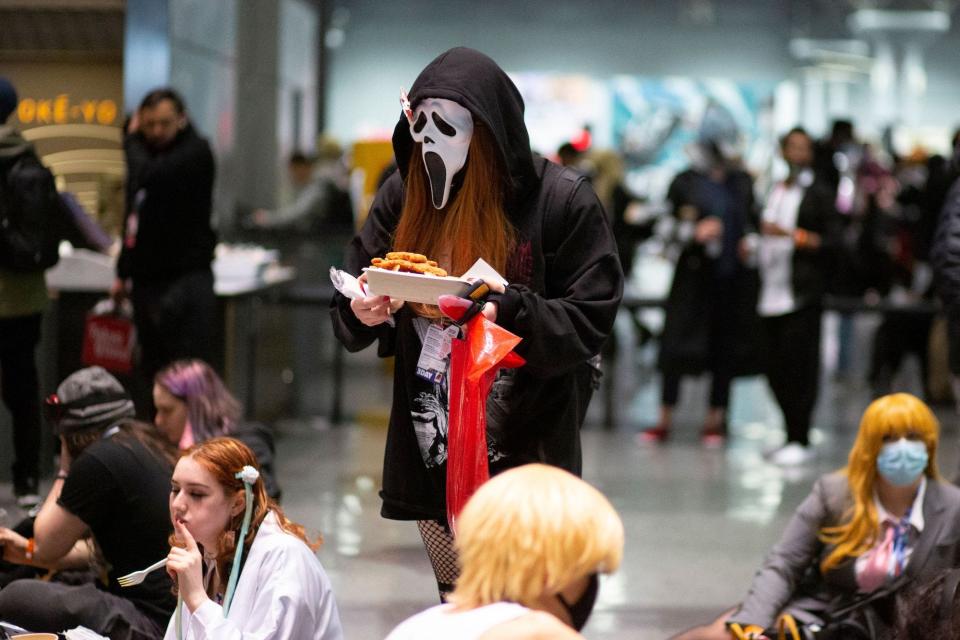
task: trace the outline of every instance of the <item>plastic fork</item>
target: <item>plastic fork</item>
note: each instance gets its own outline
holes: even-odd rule
[[[141,584],[145,579],[147,575],[156,570],[165,567],[167,563],[167,559],[165,558],[142,570],[133,572],[132,573],[116,578],[121,587],[131,587]]]

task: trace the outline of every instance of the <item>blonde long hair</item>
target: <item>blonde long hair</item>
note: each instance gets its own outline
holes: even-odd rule
[[[422,158],[421,143],[414,144],[405,181],[405,193],[402,211],[393,239],[393,250],[420,253],[433,258],[449,255],[449,262],[439,264],[451,275],[461,276],[480,256],[501,273],[505,273],[507,260],[513,247],[515,233],[505,213],[504,203],[506,184],[505,175],[493,136],[482,123],[476,122],[461,186],[456,194],[443,209],[436,210],[431,203],[429,184]],[[421,315],[436,315],[422,305],[413,305]]]
[[[450,600],[461,606],[472,608],[502,601],[511,601],[530,607],[543,595],[557,593],[576,579],[598,572],[614,572],[621,562],[624,540],[623,525],[612,505],[599,491],[567,471],[543,464],[528,464],[502,473],[481,486],[461,513],[456,541],[462,571]]]
[[[874,491],[877,474],[876,461],[885,438],[897,439],[915,434],[925,443],[929,459],[924,475],[933,480],[940,480],[940,475],[936,463],[936,456],[939,434],[939,423],[927,405],[915,396],[905,393],[897,393],[878,398],[869,405],[863,415],[856,440],[850,452],[847,465],[842,471],[847,477],[853,501],[848,520],[843,524],[821,529],[820,536],[822,542],[836,546],[820,564],[821,571],[826,572],[842,563],[845,559],[862,555],[875,544],[879,529],[879,520],[874,501]]]

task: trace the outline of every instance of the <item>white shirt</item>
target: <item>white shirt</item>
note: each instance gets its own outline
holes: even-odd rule
[[[261,524],[239,578],[228,617],[224,618],[222,606],[208,600],[192,614],[186,604],[182,608],[182,640],[342,640],[343,636],[339,615],[328,578],[314,552],[300,539],[283,531],[274,513],[270,511]],[[163,639],[177,640],[176,617],[174,613]]]
[[[417,614],[403,622],[388,635],[386,640],[475,640],[497,625],[514,620],[530,612],[530,609],[515,603],[500,602],[464,611],[455,611],[455,605],[451,604],[438,605]]]
[[[758,249],[758,263],[762,284],[758,304],[758,312],[761,316],[768,317],[787,314],[796,310],[792,281],[792,265],[794,250],[793,232],[796,231],[799,208],[810,179],[802,174],[791,185],[784,182],[778,183],[771,193],[762,215],[762,221],[775,224],[789,234],[785,236],[760,235]]]
[[[925,523],[923,515],[923,503],[927,481],[924,475],[919,486],[913,503],[910,510],[910,516],[908,520],[912,530],[904,546],[904,563],[903,568],[905,569],[916,545],[918,536],[923,530]],[[881,533],[884,529],[884,523],[889,523],[889,526],[896,526],[900,520],[888,512],[881,503],[875,491],[874,493],[874,504],[877,511]],[[858,557],[855,562],[855,573],[858,577],[863,571],[868,561],[882,541],[882,537],[877,542],[877,546]]]

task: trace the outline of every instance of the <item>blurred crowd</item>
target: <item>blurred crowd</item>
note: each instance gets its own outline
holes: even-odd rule
[[[829,369],[842,382],[862,375],[875,397],[891,392],[907,356],[916,357],[920,372],[918,384],[927,402],[950,402],[954,352],[947,358],[953,302],[949,191],[960,173],[960,130],[952,136],[947,154],[929,153],[919,146],[904,155],[896,153],[888,135],[880,144],[859,140],[853,122],[837,119],[827,137],[816,139],[798,126],[779,139],[780,158],[761,174],[745,167],[734,135],[704,131],[687,149],[689,166],[673,178],[662,204],[630,189],[624,157],[612,151],[587,149],[570,142],[557,149],[557,161],[588,175],[610,219],[628,285],[647,276],[636,266],[653,252],[675,264],[659,346],[658,366],[663,377],[659,421],[638,436],[643,443],[664,443],[671,435],[673,412],[678,402],[682,376],[711,373],[709,408],[702,432],[703,444],[716,447],[726,439],[726,410],[731,380],[737,376],[764,373],[785,416],[786,447],[771,454],[773,461],[791,465],[808,461],[810,418],[815,404],[821,367],[822,313],[836,312],[836,356]],[[854,363],[854,320],[863,311],[880,312],[865,362]],[[648,301],[635,295],[632,305],[628,286],[627,307],[641,344],[654,334],[636,311]]]

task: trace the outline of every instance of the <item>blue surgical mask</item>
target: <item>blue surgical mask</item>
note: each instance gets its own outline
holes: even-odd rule
[[[877,459],[877,468],[880,475],[894,486],[907,486],[916,481],[926,468],[928,463],[928,455],[926,444],[920,440],[911,440],[902,438],[898,441],[885,444],[881,449]]]

